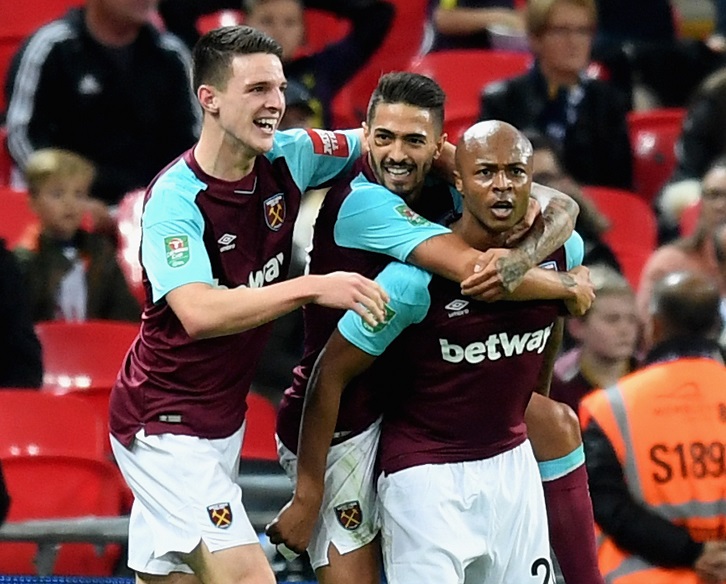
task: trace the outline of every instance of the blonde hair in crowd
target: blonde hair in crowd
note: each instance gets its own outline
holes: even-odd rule
[[[527,2],[526,15],[526,27],[529,34],[535,37],[542,35],[548,26],[550,14],[553,8],[556,3],[564,3],[584,8],[591,14],[593,25],[596,23],[597,15],[595,0],[530,0]]]
[[[30,157],[25,168],[25,178],[29,193],[33,196],[37,195],[41,188],[51,179],[85,178],[90,183],[95,176],[95,168],[92,162],[84,157],[71,151],[57,148],[46,148],[35,151]]]

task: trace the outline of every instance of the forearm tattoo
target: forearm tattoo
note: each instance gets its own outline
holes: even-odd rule
[[[566,288],[573,288],[577,286],[577,282],[569,273],[565,272],[557,272],[561,282]]]
[[[577,205],[571,198],[552,197],[542,211],[541,218],[536,221],[528,234],[518,247],[525,253],[533,265],[537,265],[565,243],[572,233],[578,210]]]

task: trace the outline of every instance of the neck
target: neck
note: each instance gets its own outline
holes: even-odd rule
[[[464,214],[454,223],[449,227],[456,233],[468,244],[472,247],[481,251],[485,251],[491,248],[504,248],[509,231],[500,233],[494,232],[488,229],[470,213],[464,212]]]
[[[606,388],[616,383],[620,378],[629,373],[630,367],[630,359],[619,360],[606,358],[589,352],[583,348],[580,358],[580,369],[582,373],[594,387],[601,388]]]
[[[88,3],[86,8],[85,17],[85,22],[88,29],[92,36],[101,44],[111,47],[124,47],[134,42],[138,36],[141,27],[138,23],[125,22],[117,20],[104,14],[96,3]]]
[[[232,139],[220,129],[205,126],[202,130],[201,136],[194,150],[194,156],[201,169],[210,176],[227,181],[236,181],[240,180],[252,172],[256,154],[246,147],[241,147],[239,141]]]
[[[579,81],[579,72],[562,71],[551,68],[540,62],[539,65],[543,75],[548,84],[558,86],[571,86],[576,85]]]

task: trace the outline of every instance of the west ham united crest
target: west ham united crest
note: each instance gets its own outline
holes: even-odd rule
[[[348,530],[352,531],[356,529],[361,525],[362,519],[362,511],[358,501],[352,501],[341,504],[335,507],[334,510],[337,518],[342,527]]]
[[[286,214],[286,209],[284,196],[282,193],[278,193],[265,200],[263,204],[265,221],[269,228],[274,231],[278,231],[282,226],[284,222]]]
[[[207,507],[208,514],[213,525],[218,528],[225,529],[231,525],[232,521],[232,512],[229,502],[213,504]]]

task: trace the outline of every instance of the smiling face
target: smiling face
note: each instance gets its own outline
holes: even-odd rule
[[[456,159],[457,165],[456,186],[464,198],[465,213],[488,232],[498,234],[507,231],[519,223],[524,217],[528,206],[532,180],[532,149],[528,141],[512,126],[499,122],[482,122],[467,130],[457,149]]]
[[[200,101],[205,109],[205,113],[217,118],[217,122],[223,133],[225,141],[238,147],[252,157],[270,150],[273,144],[273,137],[285,110],[284,90],[286,83],[280,59],[275,55],[264,53],[245,54],[233,57],[231,64],[231,74],[223,88],[203,84],[198,91]]]
[[[433,113],[427,109],[402,103],[381,103],[377,105],[369,122],[364,124],[364,135],[368,145],[371,166],[380,184],[402,197],[409,200],[419,193],[434,160],[440,155],[445,139],[438,127]]]

